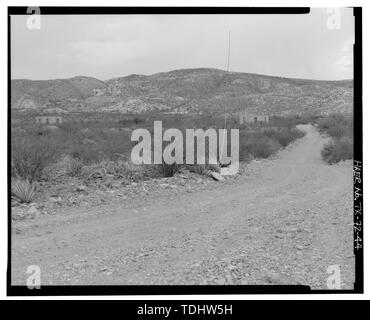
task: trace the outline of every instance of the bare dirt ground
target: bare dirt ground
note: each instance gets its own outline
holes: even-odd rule
[[[310,285],[314,289],[327,289],[327,268],[331,265],[339,265],[341,273],[341,284],[343,289],[353,288],[354,274],[352,219],[353,215],[352,180],[352,168],[350,163],[329,166],[320,159],[320,152],[325,140],[311,124],[300,127],[306,132],[306,136],[281,151],[273,160],[254,162],[250,164],[251,173],[232,183],[218,182],[216,187],[195,192],[183,192],[170,195],[164,191],[151,198],[138,202],[135,208],[126,206],[124,200],[90,208],[71,208],[52,216],[45,216],[32,220],[12,221],[12,285],[26,285],[28,265],[38,265],[41,269],[42,285],[101,284],[121,285],[130,284],[298,284]]]

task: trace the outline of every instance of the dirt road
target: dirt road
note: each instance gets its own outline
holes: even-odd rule
[[[136,210],[128,209],[122,204],[93,208],[88,212],[77,208],[67,214],[56,217],[44,217],[33,221],[13,223],[12,245],[12,284],[26,284],[26,270],[28,265],[38,265],[41,269],[42,284],[243,284],[304,284],[316,288],[326,289],[328,265],[340,266],[342,288],[352,288],[354,275],[352,221],[353,210],[352,189],[352,168],[347,164],[329,166],[320,159],[320,151],[325,141],[313,126],[301,126],[307,135],[278,154],[273,161],[253,162],[253,174],[233,185],[222,185],[221,181],[216,189],[193,193],[184,193],[171,200],[164,195],[150,204],[139,204]]]

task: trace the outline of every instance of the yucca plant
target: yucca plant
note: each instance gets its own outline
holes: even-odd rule
[[[30,203],[35,199],[36,195],[36,184],[27,180],[16,179],[12,184],[11,189],[11,193],[12,197],[13,197],[22,203]]]
[[[70,158],[67,164],[66,171],[68,175],[73,177],[76,176],[80,176],[84,165],[83,166],[83,162],[81,160],[74,158]]]
[[[203,164],[196,164],[192,165],[189,165],[187,166],[190,171],[200,175],[209,176],[211,170],[209,169],[207,165]]]

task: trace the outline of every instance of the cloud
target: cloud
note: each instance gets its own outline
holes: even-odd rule
[[[332,67],[334,71],[345,73],[352,73],[353,71],[353,40],[346,40],[342,45],[339,50],[339,57],[336,58],[333,63]]]
[[[71,77],[75,75],[85,75],[105,79],[132,74],[149,74],[183,68],[210,67],[225,69],[227,62],[228,33],[231,29],[231,53],[230,70],[299,78],[326,79],[341,79],[350,77],[351,71],[353,32],[353,16],[350,9],[342,11],[342,28],[333,32],[326,28],[326,9],[313,9],[309,15],[146,15],[130,15],[42,16],[42,30],[32,31],[26,29],[26,16],[12,16],[11,34],[12,42],[12,78],[45,79]]]

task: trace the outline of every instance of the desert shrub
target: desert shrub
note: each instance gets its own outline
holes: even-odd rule
[[[206,166],[208,170],[212,171],[217,172],[219,173],[221,168],[222,167],[218,164],[207,164]]]
[[[58,128],[61,130],[71,136],[76,134],[83,128],[83,124],[76,122],[64,122],[60,124],[59,123]]]
[[[328,118],[325,118],[319,119],[317,123],[320,130],[325,131],[329,129],[334,126],[335,122],[334,116],[333,118],[326,117]]]
[[[196,164],[192,165],[188,165],[187,167],[189,170],[190,171],[200,175],[208,175],[209,171],[209,170],[205,164]]]
[[[27,180],[20,179],[16,179],[12,182],[11,187],[11,193],[12,197],[22,203],[29,203],[33,201],[35,199],[36,195],[36,184]]]
[[[344,116],[339,114],[334,114],[318,120],[318,126],[321,132],[328,134],[332,139],[332,141],[325,145],[321,152],[322,157],[328,164],[336,163],[342,160],[353,159],[353,118]]]
[[[352,159],[353,157],[353,140],[349,138],[345,137],[343,137],[339,139],[334,139],[334,140],[325,145],[321,152],[321,155],[324,160],[329,164],[338,163],[339,161]]]
[[[275,140],[264,135],[250,135],[252,136],[243,138],[240,142],[240,156],[241,160],[248,160],[251,158],[267,158],[272,154],[280,149],[281,145]]]
[[[137,125],[145,123],[145,119],[143,119],[139,117],[135,117],[134,119],[134,123]]]
[[[120,154],[129,155],[132,149],[130,136],[129,133],[118,131],[119,132],[103,130],[98,130],[90,130],[90,132],[79,139],[77,137],[69,142],[67,147],[65,153],[69,154],[74,158],[78,158],[86,164],[91,164],[99,162],[105,159],[118,160]],[[87,140],[90,143],[86,143]]]
[[[44,168],[54,160],[58,149],[53,145],[49,139],[42,137],[38,138],[23,138],[12,142],[11,157],[12,175],[28,181],[32,182],[41,178]]]
[[[264,135],[272,139],[277,141],[282,147],[285,147],[290,143],[295,140],[304,136],[303,132],[295,128],[280,128],[278,129],[268,129],[263,132]]]
[[[77,177],[81,175],[82,170],[84,166],[83,162],[79,159],[78,158],[74,158],[68,157],[65,170],[66,170],[66,174],[73,177]]]
[[[100,161],[103,155],[101,150],[99,150],[99,147],[93,147],[89,145],[85,145],[80,143],[75,143],[71,142],[70,148],[68,152],[72,158],[77,159],[85,163],[92,163]]]
[[[318,119],[317,123],[320,130],[321,131],[326,133],[332,137],[337,138],[344,136],[353,136],[353,117],[350,117],[339,114],[333,114],[324,118]]]
[[[346,128],[346,127],[340,124],[334,124],[334,125],[326,130],[326,133],[330,135],[331,137],[339,139],[341,137],[345,134]]]
[[[296,116],[295,123],[296,124],[310,124],[316,123],[320,116],[319,115],[311,114],[307,114],[300,116]]]
[[[266,158],[278,151],[281,147],[285,147],[293,141],[304,136],[304,133],[294,127],[270,127],[268,126],[263,128],[251,130],[248,128],[241,130],[240,139],[240,147],[239,149],[241,161],[248,161],[254,158]]]
[[[276,132],[276,135],[273,136],[282,147],[285,147],[290,143],[295,140],[304,136],[304,133],[301,131],[295,128],[291,129],[283,129]]]
[[[164,161],[161,163],[163,164],[159,164],[157,168],[158,168],[159,173],[164,177],[171,177],[175,175],[180,169],[181,167],[181,165],[174,163],[173,164],[169,164]]]
[[[131,127],[139,125],[144,125],[146,121],[145,118],[143,118],[139,116],[133,116],[135,117],[130,116],[127,118],[118,120],[118,124],[121,126],[127,127]]]
[[[108,175],[116,179],[122,179],[128,181],[136,181],[145,180],[146,176],[147,176],[142,166],[135,165],[129,162],[120,160],[121,161],[103,160],[102,162],[96,163],[83,167],[81,175],[86,180],[105,179]]]
[[[209,175],[210,171],[219,172],[220,172],[220,165],[218,164],[211,164],[207,163],[209,164],[201,164],[187,165],[188,170],[197,174],[207,176]]]
[[[41,176],[40,180],[52,182],[56,180],[59,177],[65,175],[65,166],[60,163],[60,161],[56,162],[54,162],[47,165],[44,169]]]
[[[280,144],[272,139],[264,138],[266,137],[262,137],[259,139],[254,141],[254,143],[250,145],[251,154],[255,157],[258,158],[266,158],[268,157],[275,152],[280,149]]]
[[[38,126],[27,128],[26,130],[29,135],[34,136],[46,136],[50,134],[51,132],[51,131],[48,127],[41,125],[36,125]]]

